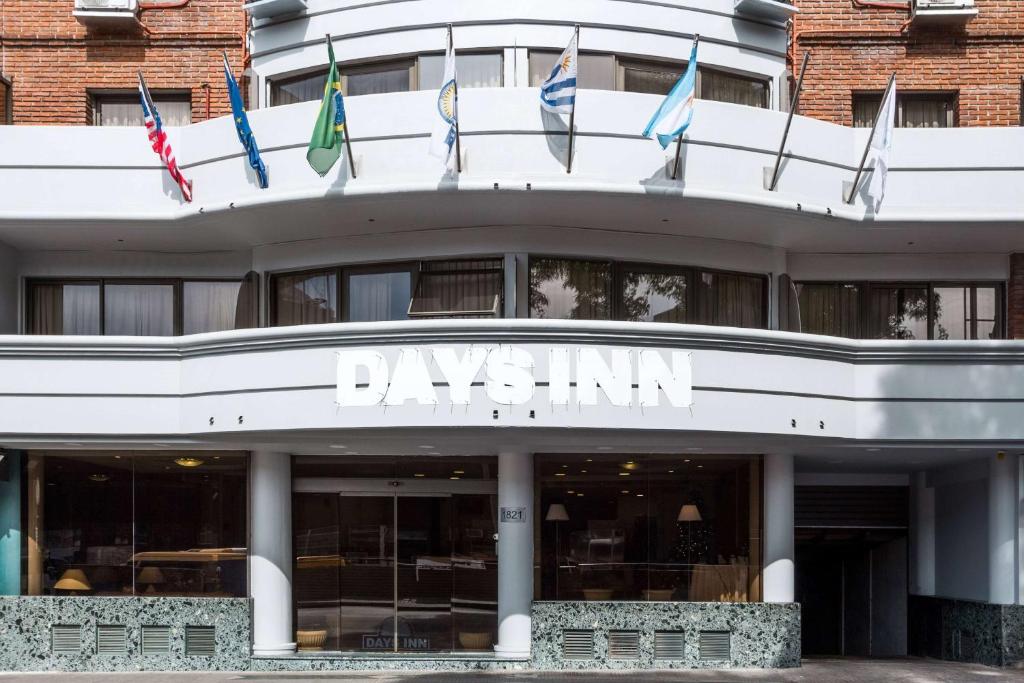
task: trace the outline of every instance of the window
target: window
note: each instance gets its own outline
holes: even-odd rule
[[[532,318],[604,320],[611,318],[612,280],[611,263],[548,258],[530,259],[530,291],[529,302]]]
[[[648,267],[627,267],[622,274],[622,318],[629,321],[652,322],[683,323],[687,322],[689,309],[688,298],[690,291],[690,273],[682,270],[675,272],[668,269],[659,269]]]
[[[30,533],[25,547],[25,591],[26,595],[78,595],[111,596],[152,595],[246,597],[246,523],[247,457],[241,454],[203,451],[151,454],[87,452],[82,453],[30,451],[26,460],[25,518],[39,531]],[[33,490],[45,491],[45,495],[30,495]]]
[[[503,286],[503,264],[501,259],[434,262],[422,263],[414,297],[409,309],[409,316],[417,318],[445,317],[456,318],[499,317]]]
[[[365,322],[399,320],[407,319],[412,292],[413,265],[345,269],[344,274],[346,311],[345,320],[352,322]]]
[[[697,280],[696,295],[696,318],[692,321],[699,324],[751,328],[762,328],[766,326],[766,286],[764,277],[747,275],[706,271],[701,271]]]
[[[338,322],[338,274],[332,270],[305,272],[304,273],[275,275],[272,279],[272,324],[281,326]]]
[[[458,84],[460,88],[488,87],[501,87],[503,83],[503,59],[501,53],[456,54],[456,68],[458,75]],[[444,68],[444,54],[432,54],[419,56],[419,75],[417,88],[420,90],[441,88]]]
[[[956,93],[897,93],[897,103],[896,126],[903,128],[935,128],[952,127],[956,125],[955,118],[957,97]],[[881,105],[882,93],[855,93],[853,97],[853,109],[854,127],[872,128]]]
[[[798,283],[796,287],[799,299],[801,327],[803,332],[852,338],[911,339],[998,339],[1004,336],[1002,313],[1002,286],[994,284],[919,283],[915,284],[856,283]]]
[[[599,54],[579,52],[578,87],[582,89],[616,90],[615,77],[615,56],[608,54]],[[531,87],[539,87],[550,75],[560,54],[558,51],[536,50],[530,50],[529,55],[530,83]]]
[[[138,93],[125,92],[113,93],[95,92],[91,94],[93,107],[93,125],[102,126],[144,126],[144,118]],[[191,124],[191,97],[189,93],[172,93],[155,91],[151,94],[164,126],[182,126]]]
[[[13,123],[12,83],[6,78],[0,75],[0,125],[8,125]]]
[[[28,280],[26,287],[26,330],[27,334],[167,336],[236,329],[256,326],[253,316],[258,288],[258,277],[252,272],[242,280],[155,280],[145,281],[122,279],[78,280]]]

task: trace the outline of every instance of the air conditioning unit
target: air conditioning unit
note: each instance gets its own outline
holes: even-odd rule
[[[88,26],[117,26],[121,24],[132,24],[136,21],[138,13],[138,0],[75,0],[73,14],[78,21]]]
[[[912,19],[915,24],[922,24],[963,23],[975,17],[978,13],[974,0],[912,0],[911,4],[912,12]]]
[[[306,0],[246,0],[244,4],[244,8],[250,15],[253,19],[268,19],[282,15],[299,13],[305,11],[307,7]]]
[[[734,0],[734,10],[738,13],[754,17],[782,22],[788,20],[791,16],[799,11],[790,0]]]

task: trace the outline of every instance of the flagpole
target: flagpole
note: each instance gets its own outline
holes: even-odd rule
[[[453,89],[456,141],[455,140],[456,150],[456,172],[461,174],[461,150],[460,129],[458,101],[457,69],[456,76],[453,83]],[[453,39],[452,24],[448,23],[448,47],[452,55],[454,62],[455,58]]]
[[[577,95],[574,95],[572,107],[570,111],[569,124],[568,152],[567,167],[567,175],[572,173],[573,159],[574,139],[575,135],[574,126],[576,103],[576,99]],[[576,55],[578,58],[579,48],[580,24],[575,25],[575,35]],[[574,66],[577,71],[577,85],[578,87],[579,68],[578,60]],[[573,91],[578,94],[578,88]]]
[[[343,139],[344,141],[349,164],[351,178],[355,179],[357,178],[350,140],[350,132],[348,118],[348,113],[346,110],[345,115],[345,120],[343,130]],[[329,32],[326,36],[326,40],[329,46],[331,42],[331,36]],[[340,88],[340,80],[341,76],[339,71],[338,75]],[[333,89],[333,84],[330,85]]]
[[[872,128],[867,141],[859,167],[848,196],[844,200],[846,204],[851,204],[856,193],[857,187],[862,176],[867,159],[884,107],[887,97],[895,82],[896,75],[895,71],[891,76],[882,97],[878,111],[876,114]]]
[[[805,72],[810,56],[809,52],[805,52],[803,58],[802,65],[788,116],[784,132],[777,156],[768,190],[775,191],[778,182],[780,169],[785,147],[790,131],[793,118],[799,108],[799,104]]]
[[[671,178],[673,180],[677,179],[678,172],[678,168],[681,156],[682,138],[682,133],[677,138],[677,143],[676,150]],[[699,34],[694,34],[694,48],[699,44],[700,37]],[[694,87],[696,91],[696,82]]]

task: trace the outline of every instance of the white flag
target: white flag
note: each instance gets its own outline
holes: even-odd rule
[[[871,147],[874,152],[874,168],[869,187],[869,193],[873,199],[876,211],[880,206],[885,193],[888,170],[889,158],[893,145],[896,117],[896,85],[895,80],[881,105],[879,120],[872,140]]]
[[[455,56],[450,34],[446,53],[444,75],[434,110],[434,122],[430,142],[430,154],[444,160],[446,169],[452,167],[456,145],[458,114]]]

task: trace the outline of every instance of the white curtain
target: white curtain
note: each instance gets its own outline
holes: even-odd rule
[[[132,284],[106,284],[104,291],[104,308],[105,334],[110,335],[169,336],[174,335],[174,287],[170,285]]]
[[[81,285],[63,285],[63,293],[62,330],[64,335],[100,335],[100,307],[99,286],[94,284],[83,284]]]
[[[459,88],[490,87],[501,87],[503,81],[502,74],[503,66],[502,55],[497,53],[456,55],[456,66]],[[444,70],[444,54],[424,55],[419,58],[419,81],[418,86],[420,90],[431,90],[440,88]]]
[[[200,282],[186,282],[183,286],[183,335],[235,329],[236,310],[241,282]]]
[[[139,96],[96,96],[96,125],[107,126],[140,126],[145,124]],[[154,96],[155,104],[164,126],[182,126],[191,124],[191,102],[188,96]]]
[[[405,320],[408,316],[408,308],[411,296],[411,277],[408,271],[385,273],[357,274],[350,275],[347,280],[346,297],[348,304],[348,322],[363,322],[397,320]]]

